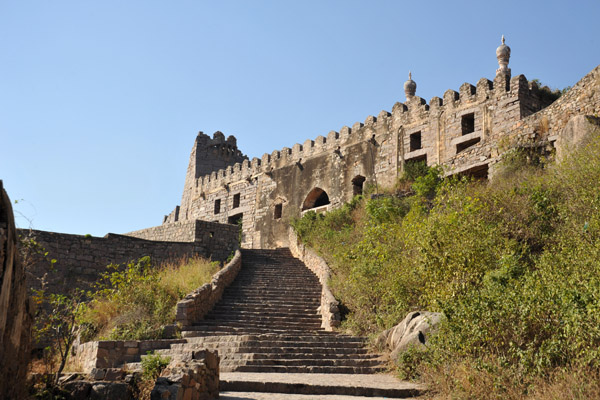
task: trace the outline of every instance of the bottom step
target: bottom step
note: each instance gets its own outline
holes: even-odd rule
[[[425,393],[424,387],[416,383],[401,381],[388,374],[324,374],[276,373],[234,373],[220,373],[220,391],[235,392],[260,392],[294,394],[359,396],[371,397],[408,398],[419,396]]]

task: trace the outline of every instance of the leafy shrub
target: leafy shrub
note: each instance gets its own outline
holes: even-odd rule
[[[404,377],[424,376],[434,388],[453,398],[526,398],[544,392],[551,376],[562,376],[565,382],[585,382],[585,393],[597,393],[598,387],[583,375],[597,376],[600,372],[600,193],[600,138],[558,165],[531,161],[525,153],[516,153],[504,162],[523,161],[518,168],[506,168],[489,184],[441,178],[441,170],[430,169],[413,183],[414,197],[400,201],[388,197],[362,201],[351,211],[343,210],[335,217],[307,215],[294,224],[303,239],[317,250],[332,266],[331,288],[347,311],[343,326],[357,333],[374,334],[397,323],[410,311],[421,309],[444,312],[446,319],[424,352],[407,352],[398,361],[399,370]]]
[[[124,269],[112,264],[97,284],[94,292],[88,293],[91,300],[79,314],[78,321],[83,328],[82,336],[84,340],[103,339],[115,340],[124,339],[157,339],[162,337],[162,326],[174,322],[176,303],[193,290],[209,281],[218,268],[218,264],[199,259],[192,259],[180,265],[168,265],[158,268],[151,265],[149,257],[143,257],[135,263],[129,263]]]
[[[154,380],[159,377],[161,373],[168,365],[170,361],[170,357],[163,357],[159,354],[148,351],[146,356],[142,358],[141,362],[142,368],[142,375],[144,379],[150,380]]]

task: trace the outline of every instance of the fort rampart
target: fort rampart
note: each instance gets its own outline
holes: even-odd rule
[[[206,257],[218,261],[224,261],[237,247],[239,231],[236,226],[226,226],[198,221],[190,221],[181,223],[143,230],[132,233],[141,236],[146,236],[149,240],[124,235],[108,234],[104,237],[97,237],[32,230],[19,230],[20,235],[33,239],[47,256],[30,251],[31,259],[29,269],[31,273],[29,286],[35,289],[41,289],[43,284],[46,290],[56,293],[67,293],[75,288],[87,289],[96,281],[109,264],[121,264],[135,261],[144,256],[149,256],[154,266],[169,262],[176,262],[189,257],[198,256]],[[175,239],[169,241],[156,239],[165,238],[172,234]],[[55,264],[51,264],[52,259],[56,260]]]
[[[287,227],[290,219],[310,210],[322,211],[337,207],[363,191],[366,184],[377,190],[382,186],[393,187],[407,163],[421,161],[431,165],[441,165],[447,175],[462,174],[483,178],[493,175],[495,167],[505,152],[516,147],[534,147],[550,153],[554,142],[571,117],[584,114],[597,115],[600,102],[600,86],[597,67],[555,102],[556,94],[521,75],[512,77],[507,67],[510,50],[503,44],[496,50],[500,66],[493,81],[483,77],[475,84],[463,83],[458,91],[448,90],[441,97],[433,97],[428,103],[416,95],[416,83],[410,78],[405,84],[406,102],[394,104],[391,112],[383,111],[365,120],[304,142],[265,154],[260,158],[246,159],[235,145],[235,138],[230,136],[226,142],[222,133],[217,132],[212,139],[202,133],[197,136],[191,155],[181,205],[164,219],[164,225],[196,219],[242,226],[242,243],[243,247],[266,248],[288,245]],[[198,171],[207,171],[208,165],[221,166],[203,175]],[[203,155],[201,165],[198,156]]]

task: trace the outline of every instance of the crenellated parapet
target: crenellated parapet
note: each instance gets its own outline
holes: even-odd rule
[[[539,103],[539,89],[535,83],[530,83],[523,74],[510,78],[505,75],[499,75],[493,81],[482,77],[475,85],[467,82],[462,84],[458,90],[449,89],[440,97],[434,97],[428,102],[414,94],[404,103],[397,102],[392,108],[392,112],[382,110],[377,116],[369,115],[364,122],[357,122],[350,127],[344,126],[337,131],[332,131],[300,143],[264,154],[260,157],[242,161],[194,178],[193,188],[197,195],[223,189],[228,185],[239,181],[250,180],[260,174],[270,174],[274,170],[294,165],[312,158],[343,151],[345,147],[361,142],[372,140],[373,135],[392,134],[403,129],[406,136],[404,141],[408,144],[413,129],[421,128],[422,144],[429,143],[431,148],[438,146],[438,137],[433,125],[440,124],[440,116],[445,118],[439,137],[439,142],[450,141],[464,135],[462,129],[444,129],[453,124],[448,118],[460,119],[461,115],[454,115],[466,109],[474,114],[482,113],[483,108],[497,108],[502,102],[526,100],[530,103]],[[235,145],[235,139],[232,135],[225,141],[223,133],[217,132],[212,139],[205,135],[200,139],[203,146],[209,147],[226,143]],[[409,144],[402,154],[413,153],[419,155],[425,154],[421,148],[411,149]],[[474,117],[474,124],[479,132],[483,130],[482,122],[476,122]],[[521,117],[521,108],[517,107],[517,118]],[[236,147],[232,147],[232,151],[240,154]],[[444,161],[435,159],[431,162]]]

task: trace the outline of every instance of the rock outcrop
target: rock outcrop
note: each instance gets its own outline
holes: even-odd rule
[[[2,180],[0,183],[0,263],[1,267],[0,274],[0,392],[3,399],[18,399],[27,398],[24,394],[27,369],[30,351],[32,315],[32,305],[29,300],[24,267],[19,258],[15,225],[13,212],[9,197],[3,188]]]
[[[555,144],[557,160],[561,161],[566,157],[569,152],[587,144],[593,138],[600,136],[600,118],[587,115],[579,115],[570,119],[569,121],[560,133]]]
[[[436,330],[443,316],[441,313],[422,311],[410,312],[399,324],[381,333],[377,340],[378,345],[382,347],[386,346],[391,352],[390,356],[393,360],[397,359],[400,354],[411,347],[420,347],[425,346],[429,335]]]

